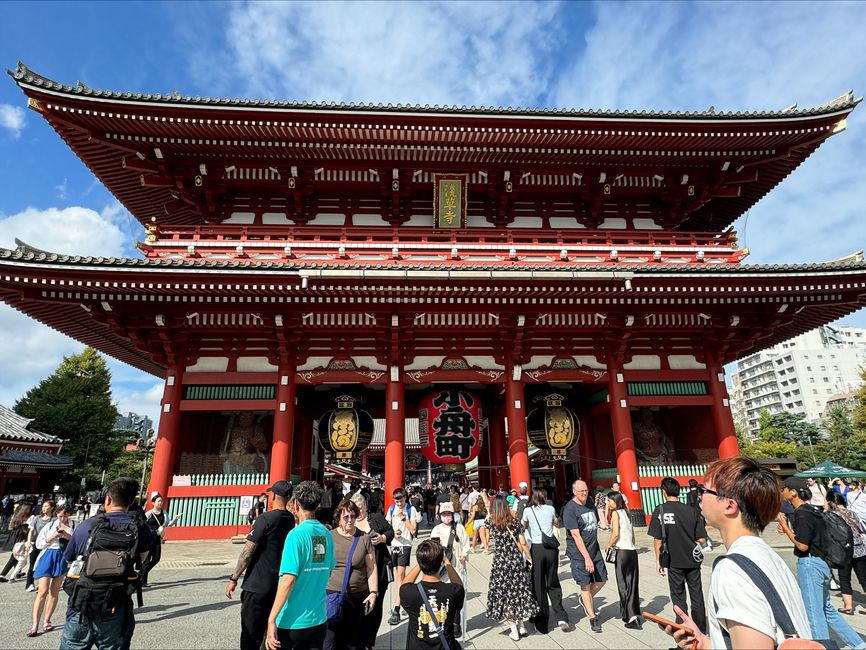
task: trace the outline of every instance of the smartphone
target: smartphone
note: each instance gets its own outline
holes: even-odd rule
[[[688,634],[692,635],[694,634],[693,630],[689,627],[654,614],[647,612],[642,612],[642,617],[647,620],[657,623],[664,626],[670,626],[674,629],[680,629],[685,630]]]

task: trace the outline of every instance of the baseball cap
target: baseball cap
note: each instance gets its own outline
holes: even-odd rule
[[[454,512],[453,504],[449,502],[443,502],[439,508],[439,513],[441,514],[445,512],[449,512],[453,514]]]
[[[293,491],[293,486],[287,480],[279,480],[272,485],[267,491],[272,493],[277,496],[285,498],[290,496]]]
[[[808,484],[806,483],[805,479],[791,476],[793,477],[786,478],[783,484],[786,488],[794,490],[808,490],[809,488]]]
[[[528,487],[528,485],[526,482],[522,481],[519,483],[519,487],[522,488]]]

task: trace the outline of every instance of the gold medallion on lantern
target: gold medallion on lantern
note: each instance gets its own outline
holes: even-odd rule
[[[343,395],[335,399],[336,408],[322,416],[319,422],[319,439],[325,449],[331,453],[332,462],[350,464],[360,462],[360,452],[367,448],[372,438],[373,426],[372,419],[367,412],[355,408],[355,404],[364,400],[358,398]]]

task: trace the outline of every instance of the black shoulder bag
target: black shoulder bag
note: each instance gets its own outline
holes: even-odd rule
[[[670,568],[671,562],[671,558],[667,539],[666,526],[664,520],[664,508],[662,503],[659,509],[660,514],[659,519],[661,527],[661,534],[662,536],[659,555],[659,565],[665,569]]]
[[[560,546],[559,540],[553,535],[554,531],[553,526],[551,529],[551,535],[546,534],[541,528],[535,512],[532,506],[529,509],[535,520],[541,534],[541,543],[543,548],[550,550],[558,550]]]

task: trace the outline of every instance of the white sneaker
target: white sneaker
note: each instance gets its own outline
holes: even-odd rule
[[[509,637],[511,640],[516,642],[520,640],[520,636],[519,632],[516,632],[512,629],[509,633]]]
[[[528,636],[528,633],[523,622],[520,622],[519,625],[518,630],[520,635],[523,636]]]
[[[30,592],[34,592],[37,590],[35,586],[36,585],[31,585],[27,587],[26,587],[25,591]]]
[[[561,620],[557,622],[557,624],[560,629],[565,632],[569,630],[569,623],[565,621]]]

